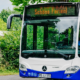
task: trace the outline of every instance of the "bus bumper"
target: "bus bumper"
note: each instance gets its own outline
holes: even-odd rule
[[[23,71],[19,69],[19,73],[20,77],[28,77],[35,78],[39,78],[39,74],[41,73],[42,74],[51,74],[51,78],[55,79],[59,79],[72,80],[80,80],[80,70],[77,72],[73,74],[65,74],[64,75],[65,71],[61,71],[49,72],[45,72],[37,71],[29,69],[26,70],[28,71]]]

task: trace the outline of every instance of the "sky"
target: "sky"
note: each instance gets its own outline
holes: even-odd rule
[[[14,7],[10,1],[11,0],[0,0],[0,13],[3,9],[7,9],[10,8],[8,9],[13,10],[13,6]]]

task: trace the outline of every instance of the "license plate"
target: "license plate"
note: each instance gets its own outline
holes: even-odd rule
[[[47,78],[51,78],[51,74],[41,74],[40,72],[39,77]]]

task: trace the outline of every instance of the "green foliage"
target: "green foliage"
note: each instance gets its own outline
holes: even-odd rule
[[[6,67],[7,69],[18,68],[18,67],[19,63],[18,65],[19,60],[18,56],[19,56],[20,41],[21,27],[22,21],[18,18],[13,18],[11,26],[11,28],[9,31],[7,28],[7,24],[6,24],[8,16],[13,13],[13,14],[18,13],[16,11],[12,11],[8,9],[9,10],[2,10],[0,14],[0,27],[1,25],[0,30],[6,31],[6,33],[4,33],[4,37],[0,36],[0,45],[2,56],[2,58],[0,58],[0,67],[3,66],[1,67]]]
[[[44,27],[42,26],[37,26],[37,49],[43,49],[43,45],[44,33]]]
[[[11,30],[10,28],[11,31],[16,31],[20,29],[21,29],[22,20],[21,22],[20,18],[13,18],[11,26]]]
[[[12,14],[11,10],[9,9],[7,10],[3,9],[0,14],[0,18],[5,22],[7,22],[7,19],[10,14]]]
[[[27,25],[27,48],[31,50],[32,48],[33,50],[33,26],[31,25]]]
[[[33,26],[31,25],[27,25],[27,49],[31,49],[29,50],[33,49]],[[43,49],[43,39],[44,31],[44,27],[42,27],[38,26],[37,29],[37,49]]]
[[[8,30],[6,28],[6,24],[0,17],[0,30]]]
[[[19,58],[19,52],[20,40],[20,36],[19,36],[21,31],[19,30],[17,31],[11,31],[6,33],[8,34],[4,34],[4,37],[0,37],[0,45],[2,52],[3,57],[5,60],[6,61],[1,63],[5,64],[7,61],[9,65],[6,65],[6,68],[9,69],[16,68],[17,67],[18,68],[19,63],[18,65],[19,60],[18,62]]]

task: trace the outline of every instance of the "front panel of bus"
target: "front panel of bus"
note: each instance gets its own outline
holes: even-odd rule
[[[19,72],[21,77],[41,77],[45,78],[62,79],[68,79],[73,80],[80,79],[80,77],[75,77],[80,73],[79,68],[79,66],[75,65],[72,64],[75,59],[76,55],[77,55],[76,51],[77,39],[78,25],[79,18],[78,17],[78,9],[79,5],[75,3],[68,3],[62,4],[58,3],[52,4],[53,3],[49,4],[41,5],[36,5],[25,7],[25,9],[23,21],[22,33],[21,40],[21,51],[19,61]]]

